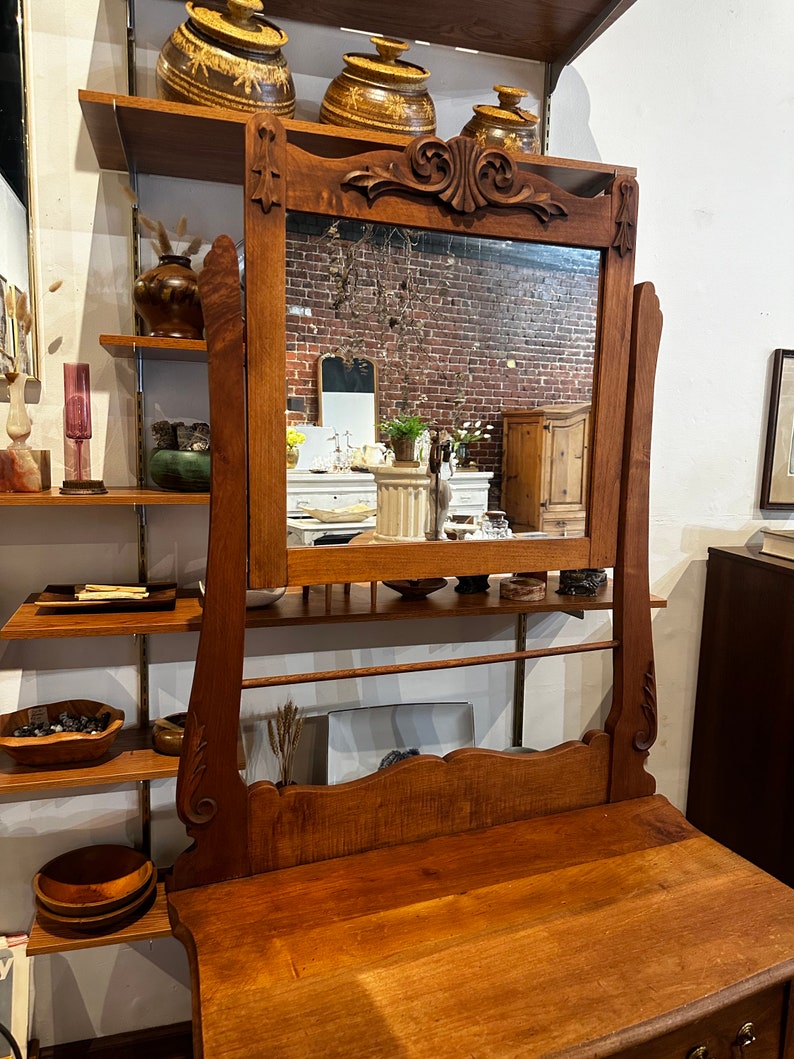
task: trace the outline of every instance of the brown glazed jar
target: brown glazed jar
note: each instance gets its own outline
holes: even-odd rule
[[[136,310],[147,325],[149,336],[191,339],[199,339],[203,337],[204,324],[196,274],[190,266],[190,258],[180,255],[162,255],[155,267],[137,277],[133,287],[133,299]]]
[[[540,154],[540,145],[538,132],[539,118],[530,112],[519,108],[520,100],[528,94],[525,89],[496,85],[493,90],[498,94],[499,106],[481,104],[473,107],[474,115],[461,131],[461,135],[476,139],[481,145],[498,147],[510,154]]]
[[[419,135],[435,132],[435,108],[425,86],[430,71],[397,58],[410,47],[404,41],[372,36],[371,40],[377,50],[378,55],[344,54],[345,68],[328,86],[320,110],[320,122],[350,128],[366,128],[399,134]]]
[[[280,28],[260,17],[263,7],[261,0],[228,0],[227,11],[222,12],[190,2],[186,4],[188,20],[176,28],[161,49],[156,66],[156,84],[159,98],[169,101],[251,112],[264,110],[289,119],[295,112],[295,90],[290,70],[280,49],[289,39]]]

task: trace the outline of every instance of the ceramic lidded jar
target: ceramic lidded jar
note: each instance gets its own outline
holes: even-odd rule
[[[530,112],[519,107],[520,100],[528,94],[525,89],[496,85],[493,90],[498,94],[499,106],[482,104],[474,106],[474,115],[461,131],[461,135],[476,139],[482,145],[499,147],[510,154],[540,154],[540,145],[538,132],[539,118]]]
[[[289,38],[280,28],[260,17],[263,7],[261,0],[228,0],[226,12],[187,2],[188,20],[175,29],[160,51],[156,69],[157,90],[159,98],[170,101],[252,112],[264,110],[289,119],[295,112],[295,91],[290,69],[280,50]]]
[[[350,128],[366,128],[399,134],[419,135],[435,132],[435,106],[424,84],[430,75],[428,70],[397,58],[410,47],[407,43],[389,38],[371,37],[378,55],[351,53],[344,56],[345,68],[328,86],[320,110],[320,122]]]

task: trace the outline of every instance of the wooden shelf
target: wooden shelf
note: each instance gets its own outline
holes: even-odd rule
[[[98,506],[165,505],[207,505],[209,501],[209,493],[184,493],[152,489],[142,489],[134,487],[109,487],[107,493],[102,494],[79,496],[61,494],[56,486],[48,490],[35,493],[0,493],[0,507],[5,506]]]
[[[119,358],[131,358],[139,354],[145,359],[187,362],[207,362],[207,348],[204,340],[194,340],[126,335],[100,334],[99,343],[113,356]]]
[[[180,757],[159,754],[151,746],[151,728],[123,728],[107,753],[97,761],[77,764],[35,768],[18,764],[0,750],[0,795],[24,795],[34,792],[112,785],[146,780],[176,777]]]
[[[300,588],[290,588],[284,597],[271,607],[248,610],[246,628],[257,628],[344,622],[415,620],[448,617],[506,616],[528,613],[605,611],[613,608],[612,585],[608,584],[594,597],[561,596],[556,593],[557,578],[550,575],[546,599],[537,602],[523,603],[499,599],[498,578],[492,578],[490,591],[482,594],[462,595],[455,591],[451,580],[446,588],[422,600],[407,600],[379,584],[376,609],[371,606],[369,584],[353,584],[347,596],[340,584],[333,588],[330,610],[325,608],[325,586],[312,586],[305,602]],[[0,640],[195,632],[200,629],[202,613],[197,594],[180,591],[173,611],[153,611],[81,613],[67,612],[56,614],[35,606],[36,594],[31,594],[0,631]],[[666,600],[651,596],[650,607],[666,607]]]
[[[27,950],[27,956],[34,956],[110,945],[114,945],[171,936],[171,929],[168,915],[164,883],[158,880],[155,902],[151,908],[142,916],[106,934],[86,934],[44,922],[37,916],[31,929]]]
[[[80,90],[79,99],[87,129],[100,169],[120,172],[131,172],[242,185],[244,173],[244,131],[248,114],[137,97]],[[598,195],[618,172],[634,176],[636,169],[593,162],[580,162],[543,156],[523,156],[520,161],[521,168],[541,174],[570,193],[586,197]],[[313,150],[335,157],[345,157],[388,144],[403,145],[409,141],[406,137],[352,130],[284,119],[288,139],[297,146],[312,144]]]

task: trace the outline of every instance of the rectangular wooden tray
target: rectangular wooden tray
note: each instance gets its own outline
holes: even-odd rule
[[[177,583],[165,582],[147,584],[148,595],[141,599],[80,600],[76,598],[76,589],[80,586],[73,584],[57,584],[49,585],[35,598],[35,604],[39,607],[55,610],[88,611],[126,611],[171,610],[175,608]],[[129,587],[141,587],[135,584],[129,583]]]

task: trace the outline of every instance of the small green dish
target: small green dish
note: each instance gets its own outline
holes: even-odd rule
[[[181,492],[207,492],[210,488],[210,451],[173,450],[169,449],[156,449],[151,454],[149,462],[149,471],[152,481],[158,486],[165,490]]]

